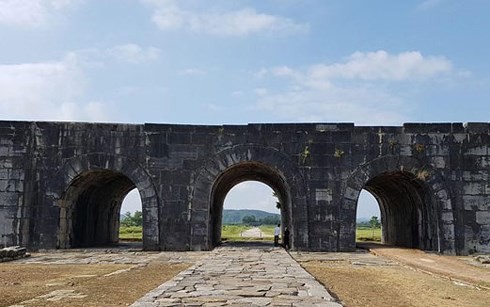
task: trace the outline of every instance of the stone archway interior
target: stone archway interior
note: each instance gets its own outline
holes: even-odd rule
[[[282,225],[289,227],[292,232],[291,217],[289,216],[290,200],[289,191],[284,181],[277,171],[263,164],[255,162],[248,162],[233,166],[223,172],[214,185],[213,189],[210,215],[211,221],[211,242],[212,246],[218,246],[221,242],[221,238],[222,218],[224,202],[226,196],[231,189],[238,184],[245,181],[257,181],[266,184],[276,193],[281,204],[281,213]]]
[[[429,190],[424,181],[407,172],[397,171],[393,172],[383,173],[373,178],[367,182],[364,188],[372,194],[378,202],[380,207],[382,230],[382,243],[397,246],[413,248],[419,248],[425,250],[437,250],[437,225],[437,213],[431,199]]]
[[[59,247],[64,248],[90,247],[97,246],[104,246],[116,244],[119,238],[119,227],[121,204],[128,192],[135,188],[135,184],[124,175],[118,172],[107,170],[93,170],[82,174],[74,179],[65,193],[61,205],[61,215],[60,226]]]
[[[278,199],[274,196],[274,192],[268,185],[255,181],[244,181],[234,186],[226,196],[224,203],[224,210],[257,210],[280,215],[280,210],[277,206]],[[266,221],[271,225],[280,223],[280,218],[276,223],[272,223],[272,218]],[[257,216],[252,213],[248,213],[247,215],[253,215],[256,217],[256,221],[259,222],[261,216]],[[233,218],[233,223],[242,223],[242,220],[235,219],[237,216]],[[225,219],[223,216],[223,224],[225,223]]]

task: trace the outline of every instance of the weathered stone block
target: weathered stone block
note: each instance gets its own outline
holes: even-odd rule
[[[477,211],[476,214],[476,222],[481,225],[490,225],[490,211]]]
[[[465,210],[474,211],[479,211],[490,210],[490,200],[488,196],[484,195],[465,195],[461,198],[463,199],[464,208]]]

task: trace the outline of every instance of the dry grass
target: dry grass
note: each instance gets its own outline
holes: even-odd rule
[[[48,301],[44,299],[36,299],[21,305],[29,306],[127,306],[164,282],[172,278],[179,272],[188,267],[190,264],[170,264],[162,262],[155,262],[142,267],[134,268],[126,272],[110,276],[103,276],[109,273],[129,268],[133,265],[117,264],[79,264],[75,265],[31,264],[22,264],[6,263],[0,265],[0,273],[2,280],[0,286],[0,306],[7,306],[29,300],[56,290],[74,290],[76,294],[88,295],[84,298],[70,298],[57,301]]]

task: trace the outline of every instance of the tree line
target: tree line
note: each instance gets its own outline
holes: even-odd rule
[[[246,225],[252,226],[267,225],[271,225],[280,224],[281,222],[280,217],[278,216],[268,216],[258,219],[253,215],[247,215],[242,218],[242,223]]]
[[[135,211],[132,215],[131,212],[127,212],[122,215],[121,218],[120,222],[121,226],[126,227],[138,226],[142,226],[143,222],[142,212],[140,211]]]

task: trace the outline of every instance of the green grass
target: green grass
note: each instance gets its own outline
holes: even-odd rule
[[[246,239],[240,236],[243,231],[253,228],[251,226],[241,225],[224,225],[223,224],[222,229],[221,237],[223,241],[227,240],[230,241],[241,241]]]
[[[127,227],[121,226],[119,230],[119,239],[122,240],[141,241],[142,239],[142,227],[140,226],[133,226]]]
[[[246,238],[241,236],[241,233],[246,230],[252,228],[251,226],[241,225],[222,225],[222,240],[235,241],[247,241],[253,239],[251,238]],[[374,231],[370,228],[358,227],[356,231],[356,241],[370,241],[381,242],[381,228],[374,229]],[[142,240],[142,226],[135,226],[127,227],[121,226],[119,232],[119,238],[122,240]],[[259,227],[266,236],[273,236],[273,233],[275,225],[261,225]],[[268,240],[271,238],[253,238],[255,240],[261,240],[265,239]]]
[[[381,228],[376,228],[374,229],[362,227],[358,227],[356,230],[356,241],[370,241],[381,242]]]
[[[259,227],[264,234],[264,235],[269,236],[273,236],[274,232],[275,225],[261,225]]]
[[[265,241],[272,240],[274,225],[264,225],[258,226],[266,236],[261,238],[243,237],[241,235],[243,231],[253,228],[252,226],[238,224],[234,225],[222,225],[222,232],[221,237],[222,241]]]

